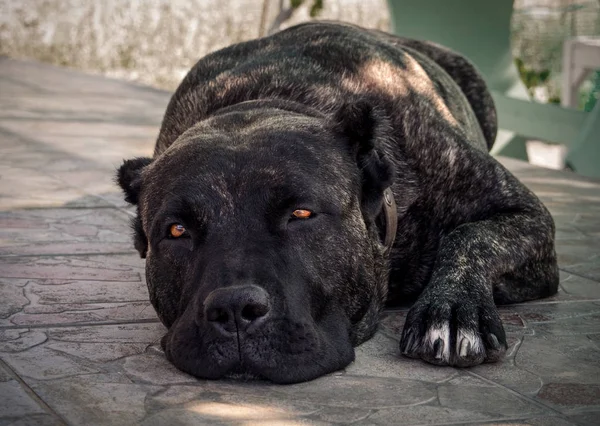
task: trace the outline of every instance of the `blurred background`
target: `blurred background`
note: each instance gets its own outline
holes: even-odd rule
[[[515,0],[512,21],[512,52],[522,79],[529,90],[532,97],[541,102],[561,103],[561,67],[564,41],[577,36],[600,36],[600,0]],[[600,69],[588,76],[580,87],[577,104],[579,108],[591,111],[596,101],[600,80]]]
[[[331,19],[352,22],[366,27],[390,30],[390,12],[387,0],[68,0],[0,0],[0,54],[16,58],[28,58],[98,74],[130,80],[172,91],[192,65],[203,55],[233,43],[265,35],[300,22],[312,19]],[[516,67],[530,97],[538,102],[560,104],[563,49],[565,40],[580,36],[600,36],[600,0],[514,0],[511,26],[511,48]],[[580,85],[575,101],[569,106],[591,112],[600,93],[600,69],[588,74]],[[542,165],[563,168],[565,147],[555,143],[551,145],[551,157],[559,157]]]
[[[0,34],[0,54],[16,57],[26,57],[96,73],[139,81],[160,88],[174,90],[183,76],[200,57],[231,44],[265,35],[278,29],[315,18],[341,20],[384,30],[389,28],[389,17],[386,0],[325,0],[315,5],[312,1],[248,0],[0,0],[1,9]]]

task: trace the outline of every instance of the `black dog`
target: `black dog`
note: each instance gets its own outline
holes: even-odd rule
[[[152,304],[169,331],[162,341],[167,356],[179,369],[206,379],[241,373],[284,383],[304,381],[347,366],[354,358],[354,347],[373,336],[383,305],[413,300],[400,343],[401,353],[440,365],[469,366],[500,359],[506,349],[505,334],[495,304],[519,302],[552,295],[558,288],[553,219],[539,200],[488,153],[496,134],[496,111],[482,79],[468,60],[440,46],[340,24],[310,22],[255,41],[235,45],[202,58],[184,79],[167,108],[153,157],[125,161],[117,176],[129,202],[138,205],[138,217],[134,220],[135,246],[146,260],[147,279]]]

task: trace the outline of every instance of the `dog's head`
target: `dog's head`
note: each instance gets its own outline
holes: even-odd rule
[[[170,329],[162,342],[168,359],[182,370],[201,378],[217,378],[237,373],[263,377],[282,384],[307,380],[347,366],[354,358],[353,346],[369,338],[374,333],[387,288],[387,263],[375,220],[381,210],[383,191],[391,184],[393,169],[380,147],[386,143],[387,121],[365,103],[349,103],[331,118],[297,105],[254,101],[227,108],[189,129],[155,159],[141,158],[125,161],[118,172],[118,181],[130,203],[138,205],[138,216],[133,223],[135,246],[145,260],[150,299],[163,323]]]

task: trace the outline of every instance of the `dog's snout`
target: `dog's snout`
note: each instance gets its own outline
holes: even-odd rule
[[[241,331],[246,331],[249,326],[259,322],[268,315],[270,308],[268,293],[263,289],[257,286],[251,285],[245,286],[236,286],[217,289],[211,292],[206,299],[204,305],[204,315],[207,322],[216,328],[231,333],[235,333]]]

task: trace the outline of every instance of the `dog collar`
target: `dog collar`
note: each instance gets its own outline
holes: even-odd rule
[[[396,204],[392,190],[388,187],[383,193],[383,210],[385,221],[385,232],[384,245],[386,254],[389,254],[393,246],[396,236],[398,221]]]

